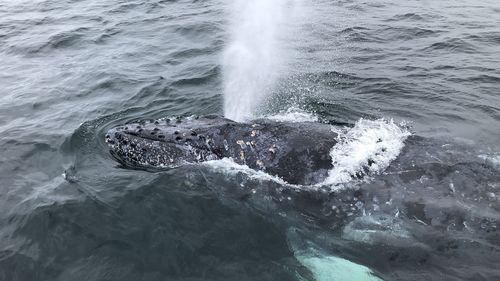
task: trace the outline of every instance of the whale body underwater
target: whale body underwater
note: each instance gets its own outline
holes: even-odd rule
[[[333,166],[329,152],[336,143],[337,134],[331,130],[331,125],[314,122],[285,123],[264,119],[260,119],[245,123],[236,122],[216,115],[183,119],[169,119],[137,122],[113,128],[106,135],[106,141],[111,149],[111,154],[126,166],[150,168],[165,168],[178,166],[187,163],[196,163],[227,158],[231,158],[235,162],[280,178],[291,184],[310,185],[320,183],[326,179],[329,171]]]
[[[320,188],[336,165],[332,149],[342,145],[342,136],[332,130],[332,125],[315,122],[282,122],[265,119],[259,119],[240,123],[219,116],[212,115],[203,117],[164,119],[132,122],[112,128],[104,135],[112,156],[126,168],[152,170],[178,167],[187,164],[230,158],[235,162],[280,178],[290,184],[303,185],[314,185],[319,188],[282,188],[280,184],[262,184],[255,193],[241,186],[218,184],[217,194],[236,194],[237,202],[251,200],[253,206],[269,215],[286,213],[287,220],[323,249],[367,266],[385,280],[399,280],[398,275],[423,273],[429,280],[491,280],[500,277],[500,271],[496,271],[500,250],[499,221],[500,212],[498,184],[500,180],[497,165],[465,146],[445,141],[425,138],[413,135],[405,138],[403,147],[384,170],[371,180],[363,181],[380,159],[375,155],[386,153],[384,145],[349,175],[353,181],[363,179],[353,186],[332,190]],[[466,265],[471,271],[465,275],[456,273]],[[483,279],[484,270],[491,270]],[[359,256],[360,247],[366,250]],[[368,133],[369,138],[378,137]]]

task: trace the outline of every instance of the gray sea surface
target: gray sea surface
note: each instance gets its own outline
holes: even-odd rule
[[[220,0],[153,0],[149,1],[101,0],[10,0],[0,2],[0,280],[312,280],[319,275],[297,258],[295,239],[312,242],[324,255],[344,258],[368,267],[383,280],[500,280],[500,78],[500,2],[492,0],[410,1],[304,0],[304,18],[287,37],[288,63],[261,110],[263,114],[278,113],[294,106],[317,116],[322,122],[352,126],[360,119],[384,118],[407,123],[414,137],[409,139],[399,158],[386,172],[360,185],[363,190],[373,190],[364,216],[335,224],[321,207],[331,201],[308,195],[320,204],[317,211],[279,203],[289,195],[269,194],[269,190],[287,189],[277,183],[250,179],[243,174],[227,175],[206,167],[188,166],[158,172],[124,169],[110,155],[103,136],[109,128],[132,120],[176,116],[223,114],[223,97],[221,55],[229,40],[228,2]],[[383,238],[365,236],[373,227],[370,219],[388,222],[380,217],[398,218],[400,213],[413,215],[389,225],[376,224]],[[291,227],[300,234],[290,235]]]

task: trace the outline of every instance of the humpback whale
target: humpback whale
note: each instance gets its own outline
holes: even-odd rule
[[[165,119],[135,122],[113,128],[106,134],[105,139],[111,149],[111,154],[119,161],[129,167],[146,168],[164,168],[173,167],[189,163],[195,163],[226,158],[231,158],[235,162],[267,173],[281,178],[291,184],[311,185],[324,181],[333,165],[329,152],[337,142],[337,134],[331,130],[331,125],[313,122],[282,123],[266,119],[260,119],[244,123],[237,122],[215,115],[180,119]]]
[[[421,272],[430,280],[476,280],[482,268],[496,268],[500,251],[498,189],[500,178],[498,167],[482,160],[475,153],[460,145],[417,136],[400,137],[405,147],[392,151],[387,149],[386,154],[396,155],[387,167],[377,155],[379,150],[371,150],[362,167],[383,167],[384,172],[370,181],[361,181],[360,185],[331,190],[310,188],[284,188],[279,182],[260,185],[255,189],[224,182],[225,175],[217,175],[212,186],[220,197],[250,204],[259,212],[280,216],[285,212],[287,224],[292,225],[294,230],[287,235],[301,247],[298,252],[307,250],[310,244],[300,244],[302,239],[325,251],[367,266],[386,280],[397,280],[397,274],[404,272],[405,276]],[[366,151],[374,144],[383,144],[387,139],[392,140],[397,134],[380,135],[361,130],[364,134],[357,135],[355,126],[349,130],[355,141],[345,142],[349,134],[338,135],[329,125],[315,122],[279,122],[267,119],[260,119],[239,123],[216,115],[181,119],[164,119],[134,122],[112,128],[106,132],[105,139],[113,156],[127,168],[148,169],[160,169],[231,157],[234,162],[277,176],[292,184],[307,185],[321,183],[337,168],[347,164],[335,158],[340,146],[354,151],[358,144]],[[369,173],[361,168],[350,175],[354,180]],[[467,276],[458,275],[457,270],[472,265]],[[489,277],[499,278],[499,273],[492,271]],[[171,180],[172,174],[165,174],[165,178]],[[360,256],[359,249],[365,252]],[[203,176],[203,184],[207,179]]]

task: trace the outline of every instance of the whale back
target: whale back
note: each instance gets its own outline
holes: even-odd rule
[[[331,131],[330,125],[309,122],[291,123],[283,123],[262,119],[246,123],[229,123],[211,132],[218,132],[211,135],[215,143],[222,144],[219,149],[222,157],[231,157],[236,163],[249,166],[251,168],[264,171],[269,174],[278,176],[293,184],[313,184],[323,181],[332,167],[332,161],[329,153],[335,144],[337,135]]]

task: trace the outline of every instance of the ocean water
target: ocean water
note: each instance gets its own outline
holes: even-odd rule
[[[242,1],[207,0],[203,1],[45,0],[0,2],[0,280],[350,280],[500,280],[500,234],[500,2],[491,0],[424,1],[295,0],[270,2],[255,0],[250,8]],[[251,106],[228,114],[235,120],[262,116],[283,121],[303,120],[329,123],[345,137],[335,159],[339,164],[331,173],[332,190],[292,186],[264,175],[254,174],[225,160],[205,165],[189,165],[159,172],[124,169],[110,155],[103,136],[110,127],[133,120],[223,113],[246,105]],[[380,137],[391,153],[366,179],[350,181],[346,175],[360,168],[353,160],[378,153],[379,143],[366,136]],[[345,207],[336,197],[354,190],[362,190],[364,195],[349,218],[335,219],[335,208]]]

